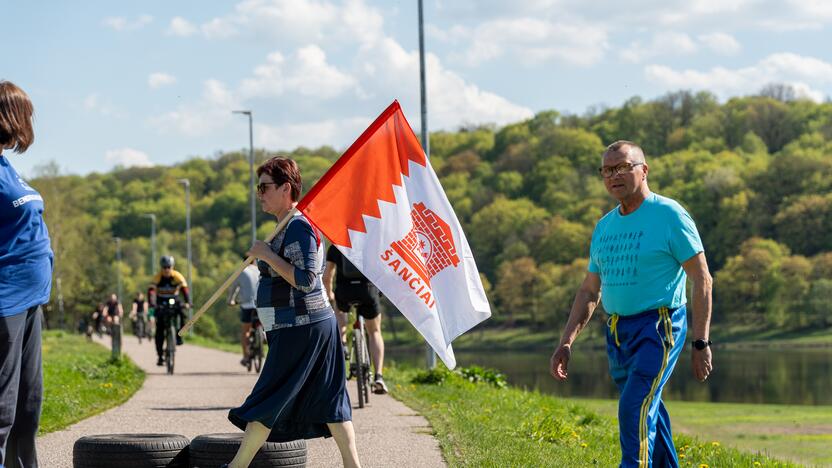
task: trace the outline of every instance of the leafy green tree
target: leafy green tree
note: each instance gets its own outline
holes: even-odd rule
[[[813,255],[825,251],[832,251],[832,192],[825,195],[806,195],[795,199],[781,209],[775,217],[774,222],[778,240],[786,244],[794,251],[806,255]]]

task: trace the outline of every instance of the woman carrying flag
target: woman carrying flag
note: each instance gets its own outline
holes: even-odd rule
[[[229,420],[246,433],[235,457],[228,466],[232,468],[246,467],[265,441],[277,442],[333,436],[337,444],[345,467],[359,467],[349,396],[346,391],[344,358],[335,316],[322,286],[322,275],[324,268],[324,248],[319,234],[300,212],[296,212],[288,224],[270,243],[255,241],[247,255],[257,257],[260,274],[256,303],[258,315],[267,333],[269,351],[263,370],[254,388],[242,406],[229,411]],[[293,160],[275,157],[267,161],[256,170],[259,177],[258,196],[263,210],[281,220],[295,210],[302,188],[299,168]]]

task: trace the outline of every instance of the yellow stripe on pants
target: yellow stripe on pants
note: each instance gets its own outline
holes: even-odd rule
[[[649,393],[645,398],[642,405],[639,424],[640,451],[639,462],[639,467],[649,467],[650,463],[649,452],[649,433],[647,427],[647,418],[654,396],[666,368],[668,357],[668,349],[663,339],[662,341],[663,353],[662,364],[659,372],[654,380]],[[665,330],[668,323],[664,320],[667,316],[667,307],[662,307],[659,311],[660,320],[664,322]]]

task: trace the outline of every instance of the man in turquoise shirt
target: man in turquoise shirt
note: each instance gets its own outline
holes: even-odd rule
[[[650,192],[647,181],[649,168],[641,148],[629,141],[617,141],[607,148],[600,171],[608,192],[621,203],[597,223],[591,240],[589,270],[576,295],[564,333],[551,358],[551,373],[557,380],[565,380],[573,342],[588,322],[600,299],[608,315],[607,344],[610,373],[620,391],[619,420],[622,467],[679,467],[673,443],[669,417],[661,398],[662,390],[684,346],[687,328],[685,287],[687,275],[692,279],[692,360],[694,376],[701,381],[706,380],[712,368],[709,335],[712,283],[699,234],[689,214],[675,201]]]

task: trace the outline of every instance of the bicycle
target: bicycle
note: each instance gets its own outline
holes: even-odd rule
[[[256,373],[260,372],[264,355],[264,351],[265,333],[262,325],[256,312],[252,312],[252,327],[248,334],[247,361],[246,367],[250,373],[253,365]]]
[[[164,357],[167,374],[171,375],[174,373],[176,344],[176,336],[177,332],[176,321],[178,314],[178,310],[181,306],[175,298],[165,298],[160,301],[160,306],[156,309],[157,325],[164,327],[165,333],[165,344]]]
[[[133,330],[134,334],[138,339],[140,345],[142,343],[142,339],[147,337],[146,330],[146,325],[144,317],[141,315],[139,315],[133,319]]]
[[[356,378],[359,408],[364,408],[365,404],[369,402],[371,370],[370,365],[370,355],[368,345],[369,341],[364,322],[364,318],[356,312],[357,318],[353,324],[351,333],[347,335],[348,345],[351,350],[350,356],[349,373],[347,380]]]

